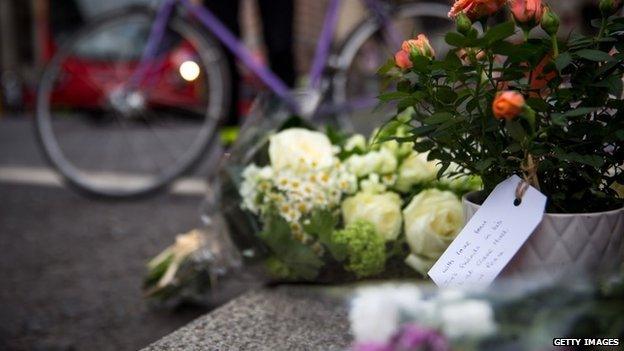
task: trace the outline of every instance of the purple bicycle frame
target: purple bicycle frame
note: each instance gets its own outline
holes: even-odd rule
[[[148,74],[150,67],[149,62],[156,54],[156,50],[164,35],[166,26],[176,4],[181,4],[193,16],[207,28],[239,60],[247,67],[270,89],[279,97],[284,100],[293,112],[299,112],[299,105],[290,88],[266,66],[256,60],[249,49],[244,46],[237,37],[233,35],[219,19],[205,7],[194,3],[190,0],[164,0],[157,12],[155,20],[151,28],[147,44],[137,68],[130,78],[130,86],[137,86]],[[317,44],[315,54],[310,72],[310,82],[308,88],[319,89],[323,72],[329,56],[333,37],[339,17],[340,4],[343,0],[329,0],[320,37]],[[364,0],[366,7],[376,14],[385,26],[391,39],[396,39],[387,17],[381,9],[377,0]]]

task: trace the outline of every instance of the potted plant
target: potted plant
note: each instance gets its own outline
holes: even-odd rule
[[[400,139],[413,141],[416,152],[429,150],[429,159],[440,159],[442,173],[454,162],[463,171],[480,175],[484,186],[483,191],[465,196],[463,200],[467,218],[471,217],[484,199],[500,182],[514,174],[524,179],[517,192],[519,198],[526,184],[535,187],[548,197],[546,213],[540,225],[507,267],[508,271],[524,272],[537,270],[556,277],[584,271],[591,273],[613,269],[624,262],[624,214],[622,194],[616,190],[624,183],[624,102],[622,98],[622,78],[624,74],[624,19],[613,15],[621,8],[621,1],[609,0],[600,1],[601,18],[591,22],[597,34],[590,36],[571,34],[565,42],[557,38],[559,22],[557,15],[542,0],[489,1],[457,0],[449,14],[457,22],[457,31],[446,34],[446,41],[452,48],[443,59],[436,59],[426,37],[422,36],[404,42],[400,51],[379,72],[396,81],[396,90],[379,96],[382,101],[395,101],[402,116],[409,112],[410,119],[396,117],[393,123],[402,122],[410,126],[411,135]],[[488,16],[507,8],[514,20],[488,27]]]

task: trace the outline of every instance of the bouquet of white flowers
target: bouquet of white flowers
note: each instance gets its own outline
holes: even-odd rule
[[[290,127],[269,134],[252,163],[229,171],[240,197],[236,206],[226,204],[233,196],[226,196],[224,213],[233,227],[241,227],[240,222],[244,215],[254,223],[233,234],[234,242],[241,241],[246,243],[241,249],[252,248],[252,255],[262,260],[272,278],[281,280],[308,281],[341,281],[371,277],[424,274],[452,241],[463,225],[463,212],[460,200],[461,194],[481,187],[479,178],[449,168],[438,180],[439,167],[436,160],[429,159],[427,153],[416,153],[411,142],[401,143],[395,139],[408,135],[401,127],[384,129],[385,136],[377,133],[368,139],[359,134],[348,136],[329,130],[325,133],[300,127]]]
[[[396,139],[411,137],[402,122],[393,122],[369,138],[359,135],[348,135],[331,130],[320,132],[278,110],[268,101],[258,109],[260,117],[247,123],[219,168],[218,177],[211,182],[207,220],[196,253],[185,249],[189,246],[174,245],[150,262],[145,288],[149,296],[179,297],[185,282],[194,277],[193,271],[208,277],[200,279],[211,292],[229,276],[246,272],[258,282],[268,280],[279,281],[346,282],[366,278],[386,278],[424,275],[461,229],[464,219],[460,198],[464,193],[481,188],[481,179],[449,167],[441,175],[440,166],[425,153],[414,152],[412,142],[402,142]],[[204,293],[192,294],[194,287],[188,294],[193,301]]]

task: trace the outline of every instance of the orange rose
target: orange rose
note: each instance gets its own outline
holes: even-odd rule
[[[449,18],[455,18],[458,14],[463,12],[473,21],[492,14],[498,11],[504,5],[507,0],[456,0],[448,14]]]
[[[419,34],[416,38],[404,41],[402,44],[402,51],[415,55],[428,57],[432,59],[435,55],[435,52],[428,39],[424,34]]]
[[[400,50],[395,55],[395,62],[398,67],[402,69],[407,69],[412,67],[412,63],[410,59],[409,55],[406,51]]]
[[[510,120],[518,116],[521,112],[525,104],[525,100],[523,96],[518,91],[507,91],[499,92],[493,102],[492,107],[494,115],[497,119],[503,119]]]
[[[540,23],[542,18],[543,12],[543,6],[541,0],[511,0],[510,5],[510,9],[513,16],[515,20],[518,24],[525,24],[531,28],[535,26]]]

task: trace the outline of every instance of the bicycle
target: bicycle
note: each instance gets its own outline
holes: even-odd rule
[[[342,0],[329,0],[324,21],[309,74],[309,82],[301,99],[267,68],[254,59],[252,54],[209,10],[189,0],[165,0],[156,6],[132,6],[94,20],[69,38],[51,60],[43,73],[37,95],[36,132],[46,158],[59,172],[67,184],[85,194],[111,198],[123,198],[141,196],[163,189],[176,178],[192,169],[200,160],[215,139],[217,126],[229,101],[229,76],[222,46],[231,51],[241,64],[251,71],[295,113],[310,118],[329,113],[344,127],[353,125],[355,112],[373,107],[378,90],[375,69],[397,50],[402,39],[419,32],[426,32],[439,48],[444,44],[442,34],[453,24],[447,17],[448,5],[434,2],[421,2],[392,5],[375,0],[361,0],[370,15],[358,24],[337,49],[331,50]]]

